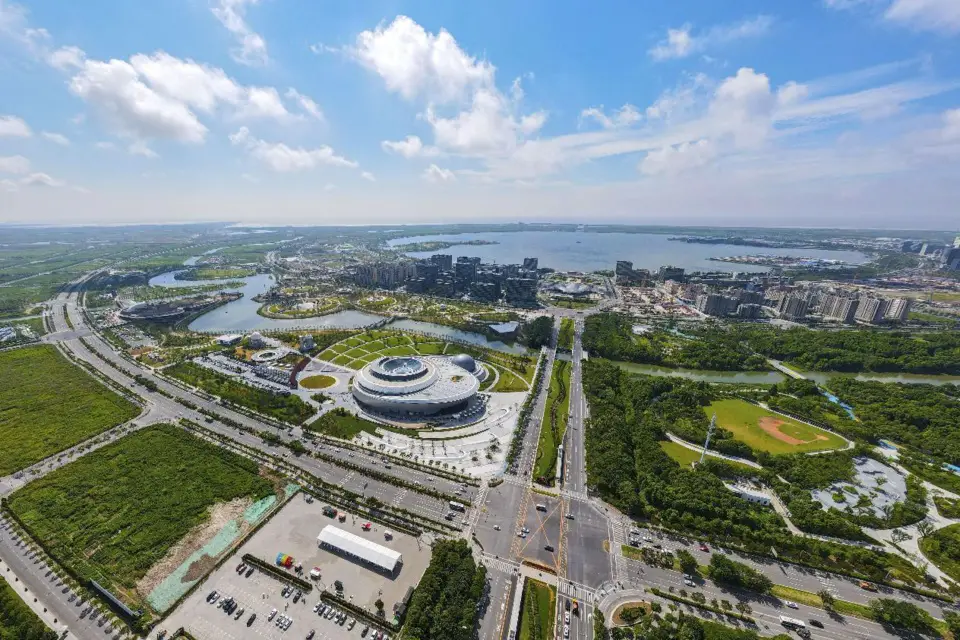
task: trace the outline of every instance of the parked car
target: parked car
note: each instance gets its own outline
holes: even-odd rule
[[[270,613],[268,617],[268,621],[272,621],[276,615],[277,613],[277,609],[273,608]]]
[[[251,626],[256,619],[257,616],[255,612],[251,614],[246,623],[248,627]]]

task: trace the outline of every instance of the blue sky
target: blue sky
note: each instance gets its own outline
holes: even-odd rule
[[[737,225],[957,228],[960,166],[960,2],[953,0],[644,1],[584,3],[564,0],[512,2],[331,2],[324,0],[160,0],[150,3],[115,0],[0,2],[0,222],[96,223],[230,220],[255,223],[338,224],[532,220]]]

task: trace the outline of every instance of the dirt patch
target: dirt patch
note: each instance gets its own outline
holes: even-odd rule
[[[149,595],[162,581],[182,564],[195,552],[210,542],[225,525],[232,520],[241,519],[244,512],[252,503],[251,498],[239,498],[226,503],[219,503],[210,507],[209,519],[193,529],[172,547],[161,560],[154,564],[137,584],[137,591],[145,597]],[[189,573],[194,573],[195,566],[191,566]],[[206,557],[193,565],[202,564]],[[213,559],[209,559],[212,567]]]
[[[759,419],[758,425],[764,432],[780,441],[794,446],[822,440],[827,440],[827,437],[821,434],[817,434],[812,440],[801,440],[780,431],[780,426],[786,424],[786,421],[770,416],[764,416]]]

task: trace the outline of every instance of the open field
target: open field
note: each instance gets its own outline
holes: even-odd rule
[[[137,582],[195,527],[209,520],[211,507],[239,499],[256,500],[274,494],[273,484],[259,475],[256,464],[169,425],[158,425],[136,432],[56,470],[9,496],[9,508],[56,560],[84,579],[94,579],[136,606],[149,594],[137,592]]]
[[[322,389],[327,388],[337,383],[336,378],[328,375],[314,375],[301,379],[299,383],[301,387],[309,389]]]
[[[555,360],[551,377],[548,397],[541,426],[537,455],[533,473],[533,478],[543,478],[552,483],[556,472],[557,456],[557,447],[562,442],[567,426],[569,414],[570,363],[562,360]]]
[[[671,441],[660,441],[660,446],[667,454],[671,458],[683,467],[689,467],[694,462],[699,461],[701,454],[693,450]],[[749,466],[728,460],[722,460],[725,463],[747,470],[753,470]],[[722,459],[716,457],[710,456],[708,452],[707,459],[721,460]]]
[[[225,375],[189,361],[184,361],[164,369],[163,373],[179,379],[189,385],[197,386],[212,394],[219,396],[224,400],[252,409],[279,420],[295,424],[301,424],[314,414],[314,409],[295,395],[284,396],[264,390],[236,381]]]
[[[346,440],[352,440],[357,434],[366,432],[373,435],[380,425],[343,410],[335,409],[324,414],[314,421],[304,426],[305,430],[321,433],[325,435]]]
[[[554,636],[554,616],[556,597],[556,588],[547,584],[527,577],[524,587],[518,634],[519,640],[552,640]]]
[[[88,374],[63,358],[53,346],[39,345],[0,353],[0,430],[0,477],[28,466],[137,416],[140,410],[132,403],[100,384]]]
[[[760,407],[738,399],[724,399],[715,401],[703,409],[709,417],[716,412],[718,426],[730,431],[735,437],[757,451],[764,451],[774,454],[807,452],[843,448],[847,443],[838,436],[820,429],[765,410]]]
[[[496,383],[491,390],[494,392],[524,392],[529,390],[529,384],[516,374],[509,370],[502,367],[496,367],[499,373],[499,377]],[[487,365],[491,367],[496,365]]]

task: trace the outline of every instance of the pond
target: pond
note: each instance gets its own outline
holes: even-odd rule
[[[660,366],[619,361],[612,362],[626,371],[646,375],[679,377],[691,380],[713,383],[730,383],[763,384],[768,385],[782,382],[786,377],[777,371],[720,371],[674,368]]]

